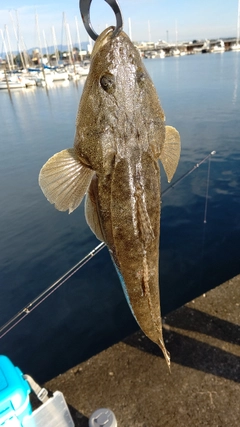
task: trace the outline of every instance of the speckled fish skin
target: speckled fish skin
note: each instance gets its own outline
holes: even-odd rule
[[[74,186],[70,185],[74,201],[64,191],[64,198],[59,192],[56,197],[52,181],[57,182],[58,171],[52,180],[53,170],[60,171],[66,157],[71,157],[63,175],[67,177],[67,170],[73,170],[71,177],[73,182],[78,163],[80,176],[85,173],[83,178],[85,191],[87,195],[85,203],[85,213],[88,224],[99,239],[105,241],[116,266],[130,307],[139,325],[145,334],[161,348],[169,367],[170,358],[163,341],[160,311],[159,284],[159,251],[161,191],[160,186],[160,173],[158,161],[160,159],[170,181],[176,169],[180,154],[180,140],[178,132],[173,128],[165,125],[163,112],[154,86],[141,60],[139,53],[126,34],[122,32],[113,39],[111,26],[99,36],[93,50],[90,72],[86,81],[77,116],[74,148],[57,154],[46,163],[40,172],[39,183],[48,200],[60,210],[74,210],[82,199],[82,189],[79,198],[75,193],[80,182],[78,177]]]

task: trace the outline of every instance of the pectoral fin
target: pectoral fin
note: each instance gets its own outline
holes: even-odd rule
[[[104,239],[101,226],[99,219],[97,201],[97,178],[95,175],[92,179],[91,183],[86,196],[85,203],[85,214],[86,220],[90,228],[99,240],[104,241]]]
[[[176,170],[179,161],[180,155],[181,145],[180,140],[180,136],[178,132],[175,128],[170,126],[166,126],[165,129],[166,134],[165,135],[165,140],[162,151],[160,157],[160,159],[164,168],[165,172],[167,176],[168,182],[170,182]]]
[[[66,149],[56,154],[49,159],[42,168],[39,175],[39,184],[45,196],[50,203],[54,204],[59,211],[65,211],[69,210],[69,214],[79,206],[88,188],[92,178],[95,172],[83,165],[76,155],[74,149]]]

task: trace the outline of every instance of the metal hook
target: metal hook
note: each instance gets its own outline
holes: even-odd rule
[[[92,38],[95,42],[99,35],[93,30],[90,20],[90,8],[92,0],[79,0],[79,5],[80,11],[85,28],[91,38]],[[111,7],[115,14],[116,18],[116,26],[113,32],[112,37],[113,37],[117,36],[122,29],[123,25],[123,21],[121,11],[119,6],[117,0],[105,0]]]

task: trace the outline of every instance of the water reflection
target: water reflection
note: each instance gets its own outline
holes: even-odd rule
[[[237,100],[238,93],[239,75],[239,58],[240,52],[236,52],[238,51],[234,52],[236,56],[235,63],[235,67],[234,73],[235,71],[234,80],[234,85],[233,98],[232,102],[234,106],[235,105]]]
[[[208,165],[204,164],[163,198],[161,232],[161,285],[163,313],[167,313],[197,295],[239,273],[240,233],[239,217],[240,205],[239,195],[240,181],[239,165],[240,157],[239,137],[240,133],[238,84],[238,71],[239,53],[225,53],[220,56],[200,55],[144,61],[158,91],[168,122],[179,130],[182,142],[181,160],[174,179],[179,178],[214,149],[217,153],[212,160],[209,187],[209,197],[207,223],[203,226]],[[38,185],[38,172],[49,157],[58,151],[73,145],[76,113],[85,78],[76,83],[71,81],[67,86],[58,83],[47,91],[43,88],[12,92],[13,105],[7,93],[1,93],[2,115],[0,154],[0,222],[1,229],[0,250],[1,276],[0,283],[1,300],[4,304],[0,311],[0,324],[14,314],[76,263],[98,243],[86,224],[83,205],[70,215],[56,211],[43,196]],[[4,351],[11,356],[25,369],[25,348],[28,348],[28,363],[32,363],[33,375],[38,366],[33,356],[39,354],[39,370],[52,373],[57,360],[59,364],[56,371],[61,372],[62,359],[67,359],[72,364],[76,363],[129,333],[135,324],[123,295],[116,273],[107,251],[104,250],[63,288],[50,299],[11,335],[5,339]],[[45,361],[39,352],[39,340],[43,348],[52,342]],[[162,188],[169,186],[161,170]],[[51,311],[51,324],[45,320]]]
[[[76,84],[73,82],[55,82],[47,91],[45,87],[34,87],[13,91],[10,99],[7,92],[1,93],[1,97],[6,108],[3,108],[1,119],[5,126],[3,130],[3,136],[5,130],[8,137],[12,134],[11,141],[16,141],[26,136],[26,140],[32,139],[34,141],[36,133],[42,134],[46,124],[51,126],[51,121],[53,126],[67,119],[65,114],[63,118],[59,113],[59,108],[65,110],[68,105],[68,115],[75,119],[77,108],[82,92],[85,79]],[[76,108],[73,114],[73,107]],[[10,108],[10,100],[12,104]]]

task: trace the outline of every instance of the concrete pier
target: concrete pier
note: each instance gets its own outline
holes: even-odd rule
[[[45,384],[50,391],[61,390],[69,405],[76,427],[88,427],[88,417],[98,408],[107,407],[115,413],[119,427],[189,427],[197,426],[220,427],[239,427],[240,422],[240,277],[239,275],[168,315],[164,320],[164,334],[166,346],[171,354],[171,372],[170,374],[159,349],[139,331],[135,334]]]

